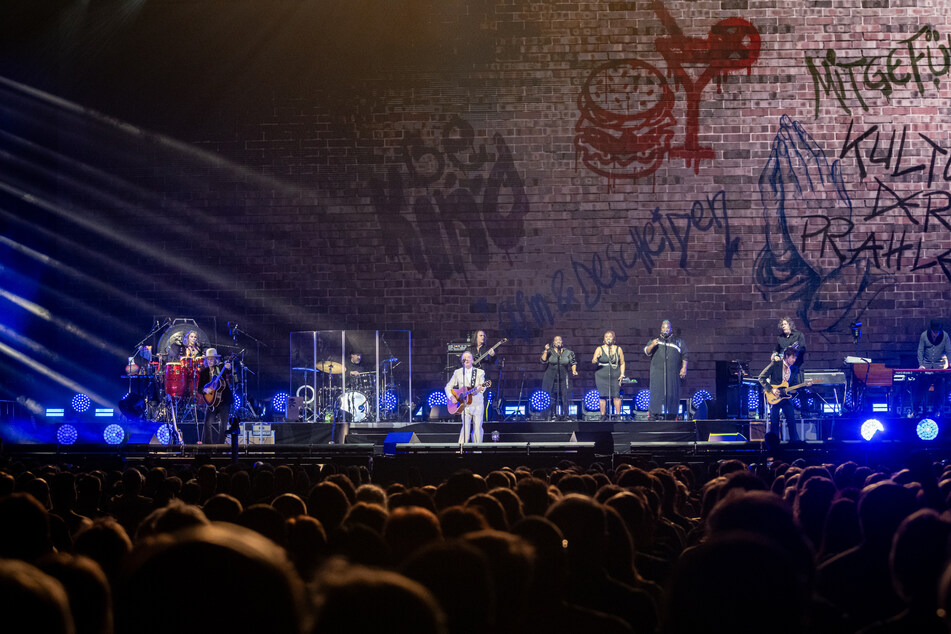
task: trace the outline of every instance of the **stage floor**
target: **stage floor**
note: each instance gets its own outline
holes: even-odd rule
[[[6,458],[36,463],[55,462],[86,466],[94,464],[118,469],[135,464],[245,463],[366,465],[379,481],[397,480],[416,471],[435,481],[462,467],[482,473],[505,466],[554,467],[565,459],[585,466],[597,460],[606,466],[629,461],[646,468],[683,463],[708,467],[719,460],[737,458],[746,463],[803,458],[808,464],[839,463],[850,459],[864,465],[898,466],[913,453],[925,450],[937,460],[951,458],[951,435],[922,442],[914,434],[916,422],[910,419],[882,419],[883,431],[870,443],[858,437],[859,418],[804,421],[800,429],[807,441],[782,444],[768,451],[762,439],[764,422],[745,419],[678,421],[624,421],[620,422],[548,421],[486,422],[483,444],[458,445],[459,422],[336,423],[243,422],[235,444],[197,444],[198,428],[194,423],[182,426],[184,445],[166,445],[159,441],[163,428],[160,422],[119,419],[103,422],[61,421],[54,423],[33,420],[0,423],[0,437]],[[117,425],[121,430],[115,445],[102,440],[109,425],[115,441]],[[67,425],[73,427],[70,444],[60,441]]]

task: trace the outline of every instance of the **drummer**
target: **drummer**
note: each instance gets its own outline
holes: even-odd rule
[[[168,362],[180,362],[182,358],[201,358],[205,349],[200,344],[198,332],[195,330],[189,330],[183,336],[181,342],[172,343],[169,348]]]
[[[362,353],[354,349],[351,348],[347,362],[345,364],[345,371],[351,376],[356,377],[368,371],[370,369],[362,364]]]

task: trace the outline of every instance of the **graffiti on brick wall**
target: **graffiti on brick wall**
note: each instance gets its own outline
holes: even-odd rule
[[[759,177],[759,187],[765,223],[765,244],[754,263],[754,280],[765,298],[793,302],[797,305],[796,312],[808,329],[819,332],[836,330],[861,315],[876,296],[896,281],[892,274],[906,249],[901,227],[861,223],[870,219],[855,212],[844,180],[841,160],[829,162],[825,152],[799,122],[784,115],[773,141],[769,158]]]
[[[674,128],[678,123],[673,114],[675,94],[664,75],[653,65],[638,59],[614,60],[598,66],[589,75],[578,97],[579,118],[576,124],[574,144],[581,161],[592,172],[614,179],[637,179],[654,173],[666,158],[681,158],[698,174],[701,161],[715,159],[714,148],[699,143],[700,103],[703,91],[715,80],[719,93],[723,79],[729,72],[750,71],[760,53],[760,34],[752,24],[742,18],[729,18],[716,23],[705,37],[687,37],[660,0],[654,0],[650,5],[669,35],[655,40],[655,46],[666,62],[668,77],[673,77],[675,89],[683,89],[685,102],[684,138],[682,145],[673,146]]]
[[[510,338],[531,339],[538,330],[554,325],[558,316],[583,309],[590,311],[601,303],[607,291],[636,277],[639,272],[649,274],[653,272],[658,258],[667,253],[678,253],[680,269],[688,270],[692,235],[717,230],[724,234],[723,262],[724,268],[731,268],[741,240],[731,235],[725,190],[719,190],[716,194],[695,200],[688,210],[663,214],[656,207],[644,223],[628,227],[626,239],[606,244],[603,250],[583,259],[569,253],[570,268],[556,270],[549,278],[549,288],[546,292],[527,295],[521,291],[499,304],[499,330]]]
[[[454,117],[441,130],[435,141],[429,143],[418,133],[411,133],[405,139],[401,148],[404,169],[390,168],[385,179],[371,179],[368,185],[369,195],[378,218],[387,257],[393,259],[405,256],[419,275],[431,274],[436,280],[443,281],[455,277],[466,278],[469,265],[484,271],[497,253],[493,249],[510,252],[518,248],[525,235],[525,216],[530,211],[523,180],[516,169],[511,151],[501,135],[493,135],[491,151],[483,144],[476,146],[474,130],[466,120]]]
[[[951,34],[942,36],[936,29],[926,24],[909,38],[899,41],[897,45],[874,55],[850,59],[841,58],[835,49],[828,49],[824,55],[817,56],[805,55],[806,66],[813,81],[815,97],[815,115],[817,119],[822,98],[834,98],[840,108],[849,115],[856,104],[864,111],[869,111],[868,101],[882,97],[889,101],[896,89],[908,86],[914,96],[925,97],[930,85],[937,91],[940,87],[941,78],[951,72]]]

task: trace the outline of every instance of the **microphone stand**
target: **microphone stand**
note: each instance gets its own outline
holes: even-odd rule
[[[525,378],[525,372],[524,368],[519,368],[518,370],[521,376],[520,386],[517,403],[514,415],[505,419],[506,420],[517,420],[524,421],[527,417],[520,413],[522,410],[522,405],[523,393]]]
[[[268,347],[267,344],[245,331],[239,329],[238,325],[236,321],[230,331],[236,346],[238,335],[243,335],[256,343],[256,362],[260,365],[260,346]],[[246,382],[243,371],[244,369],[243,356],[242,359],[242,388],[244,391],[244,397],[241,402],[248,403]],[[260,393],[260,377],[252,371],[251,373],[255,376],[256,385],[255,388],[258,393]],[[250,406],[248,408],[255,418],[258,416]]]
[[[504,356],[499,358],[499,368],[497,386],[498,393],[497,396],[497,401],[495,405],[496,415],[500,421],[504,421],[505,417],[503,415],[503,400],[502,396],[503,386],[503,378],[505,362]]]

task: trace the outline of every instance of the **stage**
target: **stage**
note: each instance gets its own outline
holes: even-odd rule
[[[79,466],[118,469],[134,465],[214,463],[222,467],[231,462],[309,465],[366,466],[376,481],[383,483],[417,475],[427,482],[434,482],[463,467],[481,473],[504,467],[551,468],[566,460],[585,466],[597,461],[608,467],[626,461],[646,468],[685,463],[706,471],[716,461],[735,458],[748,464],[763,461],[804,459],[808,464],[839,463],[848,460],[885,467],[901,465],[912,453],[925,450],[936,459],[951,458],[951,434],[945,434],[942,418],[935,439],[923,441],[916,436],[917,420],[907,418],[879,417],[880,428],[869,442],[860,437],[860,428],[866,417],[851,416],[827,420],[807,419],[799,424],[803,441],[768,447],[764,441],[765,423],[759,420],[737,419],[679,421],[544,421],[486,422],[483,444],[458,445],[459,422],[349,423],[245,422],[236,431],[233,444],[198,444],[195,424],[182,426],[184,444],[166,444],[161,422],[120,419],[98,422],[64,420],[55,422],[34,420],[2,421],[0,431],[5,457],[27,463],[61,463]]]

